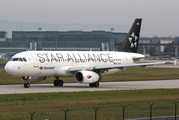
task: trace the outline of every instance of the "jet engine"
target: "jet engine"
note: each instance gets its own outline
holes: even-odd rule
[[[24,76],[26,77],[21,77],[21,80],[25,82],[38,82],[46,79],[48,77],[36,77],[28,76]]]
[[[91,71],[78,71],[75,75],[75,80],[79,83],[86,83],[84,84],[90,83],[94,83],[100,80],[101,76],[95,72]]]

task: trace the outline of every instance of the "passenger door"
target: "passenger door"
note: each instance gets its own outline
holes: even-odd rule
[[[31,54],[33,61],[33,67],[39,67],[39,64],[38,59],[35,53],[33,53]]]

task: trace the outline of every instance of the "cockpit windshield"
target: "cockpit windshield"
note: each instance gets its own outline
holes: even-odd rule
[[[11,58],[10,61],[16,61],[27,62],[26,58]]]

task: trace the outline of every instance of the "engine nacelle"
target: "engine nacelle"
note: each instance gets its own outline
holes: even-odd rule
[[[94,83],[100,80],[100,75],[95,72],[91,71],[78,71],[75,75],[75,80],[79,83]]]
[[[26,77],[21,77],[21,80],[25,82],[38,82],[46,79],[48,77],[36,77],[28,76],[24,76]]]

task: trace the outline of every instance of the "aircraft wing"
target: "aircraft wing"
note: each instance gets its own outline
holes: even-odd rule
[[[147,59],[156,58],[164,58],[169,56],[145,56],[143,57],[133,57],[133,60],[136,61],[143,59]]]
[[[129,64],[115,65],[106,66],[102,66],[88,67],[75,67],[69,68],[68,72],[74,72],[82,70],[91,70],[89,71],[95,70],[110,69],[116,69],[114,68],[123,69],[129,67],[135,67],[139,66],[140,67],[144,67],[153,65],[168,64],[176,64],[176,60],[174,61],[162,62],[148,63],[143,63]]]

